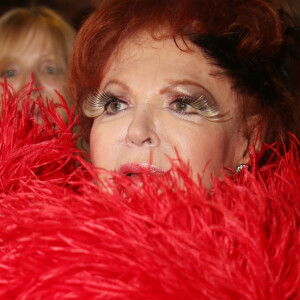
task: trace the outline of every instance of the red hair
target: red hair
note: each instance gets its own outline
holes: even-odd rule
[[[276,61],[283,42],[283,33],[284,29],[279,15],[266,0],[232,0],[228,1],[208,0],[187,0],[183,1],[173,0],[102,0],[99,9],[90,16],[82,27],[77,36],[75,44],[69,79],[71,93],[77,105],[83,128],[83,133],[88,135],[93,120],[83,116],[82,105],[88,95],[96,91],[102,79],[104,69],[108,60],[115,49],[124,39],[128,39],[139,31],[146,30],[155,38],[162,38],[167,37],[188,39],[193,41],[194,37],[205,36],[227,37],[233,35],[237,38],[238,42],[234,51],[236,56],[243,60],[238,66],[240,74],[244,72],[243,62],[248,62],[251,57],[260,57],[256,62],[259,69],[263,61]],[[249,77],[246,76],[245,83],[240,84],[235,70],[231,70],[226,74],[232,77],[235,87],[246,85]],[[259,98],[255,90],[258,88],[254,85],[246,88],[246,94]],[[278,80],[272,80],[272,70],[267,65],[263,73],[268,73],[269,79],[277,85]],[[262,86],[261,80],[255,79],[256,68],[251,76]],[[225,67],[225,73],[231,66],[227,63]],[[263,92],[260,98],[264,98],[267,93]],[[271,83],[269,91],[275,90]],[[274,133],[271,133],[272,139],[274,139]],[[224,67],[222,61],[219,66]],[[275,113],[267,110],[269,114]]]

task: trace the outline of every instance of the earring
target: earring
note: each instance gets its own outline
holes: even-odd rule
[[[236,173],[240,173],[242,170],[243,169],[247,167],[248,169],[249,170],[250,170],[250,166],[246,164],[240,164],[236,167],[235,171]]]

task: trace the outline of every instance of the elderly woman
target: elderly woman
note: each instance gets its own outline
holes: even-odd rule
[[[274,9],[268,1],[258,0],[207,1],[203,0],[103,0],[81,29],[76,40],[70,75],[70,89],[77,107],[83,135],[90,148],[91,165],[78,155],[71,126],[62,123],[51,107],[42,107],[43,123],[33,122],[30,114],[32,107],[24,101],[22,116],[16,108],[18,101],[8,98],[7,87],[3,84],[5,104],[0,121],[0,233],[0,299],[265,299],[300,299],[300,216],[299,105],[297,85],[299,70],[299,33],[284,9]],[[104,178],[106,184],[97,184]],[[51,114],[51,122],[45,117]]]
[[[124,175],[135,175],[147,169],[150,175],[161,174],[170,169],[170,158],[176,158],[178,154],[182,160],[190,164],[195,178],[197,174],[203,175],[203,181],[208,187],[210,174],[221,175],[224,167],[240,170],[249,160],[248,152],[250,144],[255,144],[256,150],[260,150],[263,143],[270,143],[283,140],[285,147],[289,148],[289,132],[300,137],[298,96],[295,90],[299,80],[292,75],[297,69],[290,52],[293,45],[287,42],[292,33],[282,26],[280,17],[266,1],[224,1],[220,3],[207,1],[102,1],[101,6],[82,27],[76,42],[71,69],[70,83],[73,99],[77,102],[85,136],[90,144],[91,157],[93,164],[104,169],[117,171]],[[267,160],[266,155],[261,162]]]

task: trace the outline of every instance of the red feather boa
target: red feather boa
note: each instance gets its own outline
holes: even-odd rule
[[[67,126],[53,108],[51,104],[47,107],[24,100],[21,108],[16,109],[18,100],[30,97],[31,86],[16,95],[11,96],[4,84],[4,94],[0,132],[0,299],[207,299],[300,299],[300,233],[299,229],[300,213],[300,178],[299,145],[296,139],[291,137],[292,148],[282,157],[274,151],[275,160],[260,169],[255,164],[257,158],[252,156],[252,172],[244,171],[238,176],[229,176],[220,181],[214,178],[213,191],[208,191],[191,180],[186,166],[182,163],[164,177],[144,178],[142,187],[135,186],[126,178],[115,175],[114,184],[109,189],[99,187],[94,181],[97,171],[81,157],[75,146],[75,138],[72,132],[72,112],[68,111],[71,125]],[[35,123],[33,115],[38,105],[44,123]]]

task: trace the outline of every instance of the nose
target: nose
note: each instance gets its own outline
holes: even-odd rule
[[[128,127],[126,137],[126,144],[130,147],[134,146],[143,147],[154,148],[160,145],[160,138],[156,130],[154,122],[152,113],[145,107],[142,109],[136,109],[134,113],[133,118],[131,122]]]
[[[36,88],[42,87],[42,84],[40,76],[37,72],[30,70],[29,71],[25,71],[18,75],[18,77],[14,78],[12,82],[15,90],[18,91],[19,91],[33,79],[34,84]]]
[[[39,72],[32,72],[32,73],[34,77],[34,81],[35,85],[37,88],[42,87],[42,82],[40,74],[37,73]]]

